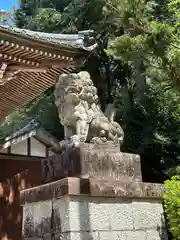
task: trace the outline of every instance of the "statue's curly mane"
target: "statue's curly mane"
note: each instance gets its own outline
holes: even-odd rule
[[[56,86],[55,94],[56,100],[58,97],[59,103],[60,104],[62,104],[69,100],[70,103],[72,100],[72,104],[74,104],[74,100],[76,103],[78,99],[80,103],[80,101],[85,101],[89,103],[96,103],[98,102],[97,89],[94,87],[93,82],[88,72],[81,72],[77,74],[62,74],[59,78],[59,80]]]

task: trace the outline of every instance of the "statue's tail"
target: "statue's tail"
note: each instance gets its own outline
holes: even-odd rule
[[[110,122],[114,122],[114,118],[116,114],[116,110],[114,106],[114,104],[108,104],[104,113],[104,114],[108,119]]]

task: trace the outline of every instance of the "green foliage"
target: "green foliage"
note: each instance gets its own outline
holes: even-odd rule
[[[168,7],[170,21],[167,24],[167,21],[161,22],[157,20],[153,14],[155,12],[155,8],[151,1],[138,0],[130,1],[121,1],[116,0],[107,2],[107,9],[117,22],[117,26],[124,29],[124,33],[120,36],[115,37],[112,41],[107,52],[111,55],[126,62],[141,60],[141,63],[144,67],[144,74],[145,74],[155,80],[172,82],[175,86],[180,84],[180,74],[178,70],[180,66],[180,49],[179,45],[180,33],[177,29],[177,24],[179,24],[180,16],[177,1],[171,1]],[[177,19],[173,21],[170,19]]]
[[[173,236],[174,240],[180,240],[180,175],[178,176],[176,176],[172,177],[172,179],[165,182],[166,193],[164,194],[165,206],[165,211],[167,216],[169,228]]]
[[[158,84],[150,84],[148,91],[146,101],[142,101],[138,99],[133,89],[129,90],[132,97],[131,99],[131,103],[128,108],[127,105],[121,105],[119,108],[118,116],[121,120],[122,125],[125,132],[125,139],[122,151],[123,150],[129,152],[140,154],[145,160],[149,164],[157,169],[164,170],[173,166],[177,166],[180,162],[179,155],[180,157],[180,127],[179,106],[180,98],[179,94],[176,90],[168,89],[168,85]]]
[[[174,166],[176,167],[169,168],[167,171],[168,176],[173,177],[173,176],[178,175],[180,176],[180,166]]]
[[[56,9],[50,8],[42,8],[37,10],[37,15],[30,19],[30,20],[27,27],[30,29],[32,29],[38,31],[44,31],[45,28],[46,32],[55,32],[55,30],[59,27],[61,20],[61,15]]]

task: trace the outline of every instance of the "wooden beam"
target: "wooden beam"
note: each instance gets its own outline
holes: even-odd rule
[[[8,67],[8,71],[14,71],[18,70],[22,72],[33,72],[37,73],[40,72],[44,73],[50,68],[46,67],[37,67],[22,65],[11,65]]]
[[[49,146],[46,146],[46,155],[45,153],[46,157],[49,157]]]
[[[0,160],[15,160],[30,161],[28,160],[34,161],[38,161],[45,158],[46,157],[39,157],[29,156],[14,154],[7,155],[6,153],[0,153]]]
[[[5,60],[14,62],[21,63],[26,65],[37,66],[35,67],[39,66],[39,62],[35,61],[33,61],[19,57],[17,57],[14,55],[9,55],[5,53],[0,53],[0,58],[4,59]]]
[[[39,67],[47,67],[58,68],[62,68],[67,67],[74,66],[75,63],[67,60],[53,59],[51,60],[42,60],[39,65]]]
[[[11,153],[11,147],[10,145],[7,149],[7,154],[10,155]]]
[[[8,65],[8,64],[4,62],[1,64],[0,71],[0,79],[2,79],[4,75]]]
[[[1,39],[0,41],[0,45],[4,46],[9,47],[10,51],[14,51],[14,49],[15,49],[22,52],[22,56],[25,56],[29,54],[27,53],[33,53],[37,55],[37,56],[41,56],[55,58],[63,59],[67,58],[73,61],[73,56],[70,56],[73,54],[74,56],[74,52],[66,50],[65,52],[63,50],[62,53],[57,54],[57,49],[49,49],[49,51],[42,50],[32,47],[30,47],[31,43],[29,46],[25,46],[21,44],[19,44],[5,40]],[[65,55],[68,53],[69,56]],[[63,52],[65,53],[64,55]],[[46,48],[47,50],[47,47]]]
[[[30,156],[31,156],[31,140],[30,136],[27,140],[27,155]]]

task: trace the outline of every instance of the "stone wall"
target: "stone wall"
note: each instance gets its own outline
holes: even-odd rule
[[[147,198],[125,197],[110,197],[104,196],[100,197],[81,194],[74,196],[70,194],[57,198],[54,194],[50,193],[53,197],[35,201],[33,203],[32,200],[32,195],[37,196],[38,188],[31,191],[26,190],[26,202],[24,206],[23,227],[23,236],[25,240],[88,240],[167,240],[164,221],[162,204],[160,198],[146,197]],[[28,199],[31,199],[31,200],[28,204]]]

